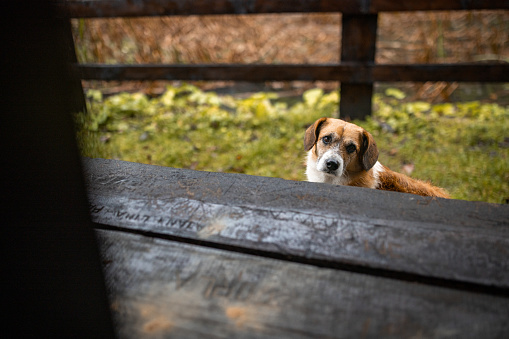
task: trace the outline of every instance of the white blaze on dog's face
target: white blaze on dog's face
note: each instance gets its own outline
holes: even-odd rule
[[[371,134],[358,126],[339,119],[321,118],[308,128],[305,135],[304,146],[308,153],[306,174],[309,181],[316,182],[322,182],[346,185],[350,180],[358,175],[371,169],[377,161],[378,157],[378,150]]]

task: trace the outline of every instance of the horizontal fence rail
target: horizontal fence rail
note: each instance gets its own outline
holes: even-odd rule
[[[380,12],[409,11],[456,10],[472,10],[505,9],[509,8],[509,1],[505,0],[439,0],[417,1],[365,0],[324,0],[320,1],[298,0],[234,0],[212,1],[180,0],[138,0],[122,1],[100,0],[84,0],[78,1],[60,2],[61,8],[67,12],[69,16],[77,18],[110,17],[130,17],[180,15],[213,15],[236,14],[293,13],[299,13],[340,12],[348,14],[376,14]]]
[[[439,65],[423,64],[401,65],[384,65],[349,63],[344,63],[337,65],[268,65],[264,64],[252,65],[213,64],[183,65],[119,65],[85,64],[76,67],[83,80],[102,80],[106,81],[119,80],[185,80],[189,81],[210,80],[255,81],[289,81],[293,80],[308,81],[318,80],[327,81],[336,81],[354,83],[393,82],[413,81],[417,82],[434,81],[481,82],[509,82],[509,67],[504,64],[443,64]]]

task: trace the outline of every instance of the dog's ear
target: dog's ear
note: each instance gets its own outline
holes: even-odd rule
[[[362,140],[361,155],[360,159],[362,167],[367,171],[373,167],[376,163],[378,159],[379,153],[377,146],[372,135],[368,132],[364,130]]]
[[[321,126],[327,119],[326,117],[322,117],[314,122],[306,131],[304,139],[304,147],[306,151],[309,151],[315,144],[317,140]]]

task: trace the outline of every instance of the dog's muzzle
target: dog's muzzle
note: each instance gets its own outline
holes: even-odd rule
[[[319,160],[317,164],[317,170],[334,176],[341,175],[343,171],[343,160],[339,154],[334,150],[330,150],[323,154]]]
[[[335,159],[330,159],[325,162],[326,167],[326,172],[330,174],[335,174],[335,173],[339,167],[339,162]]]

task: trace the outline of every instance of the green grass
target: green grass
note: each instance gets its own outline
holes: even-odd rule
[[[78,141],[84,156],[116,159],[181,168],[278,177],[293,180],[305,180],[303,137],[306,127],[320,116],[336,116],[339,98],[336,92],[325,94],[319,89],[307,91],[299,102],[290,106],[272,93],[259,93],[247,99],[236,99],[203,92],[189,84],[176,88],[170,86],[162,97],[151,99],[140,93],[130,94],[124,93],[104,99],[99,91],[89,91],[89,113],[76,115]],[[423,102],[401,103],[405,94],[391,88],[383,95],[375,95],[375,113],[365,121],[353,121],[372,133],[380,150],[380,162],[396,171],[412,167],[411,176],[430,181],[448,190],[453,198],[501,203],[509,198],[509,107],[474,102],[432,105]]]

